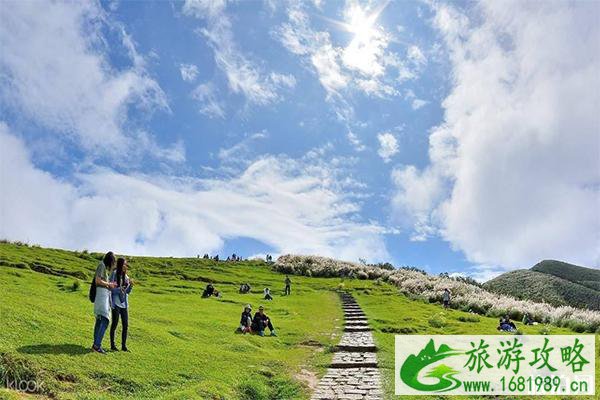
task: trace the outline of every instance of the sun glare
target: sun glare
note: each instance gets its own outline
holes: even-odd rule
[[[387,44],[387,39],[381,29],[376,23],[378,18],[388,2],[384,2],[374,9],[369,9],[363,8],[356,4],[351,6],[345,14],[345,21],[336,25],[342,26],[344,30],[353,34],[351,41],[344,49],[342,57],[345,65],[351,68],[359,71],[366,75],[373,76],[377,76],[382,74],[384,69],[380,61],[381,55]]]
[[[355,34],[354,39],[359,41],[364,42],[368,41],[373,35],[374,31],[373,25],[378,15],[367,15],[364,10],[357,6],[352,9],[348,23],[348,30]]]

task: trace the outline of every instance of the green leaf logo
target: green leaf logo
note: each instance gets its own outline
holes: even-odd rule
[[[400,373],[400,377],[404,383],[412,388],[420,391],[435,392],[445,392],[456,388],[460,386],[461,382],[453,376],[459,373],[459,372],[444,364],[439,364],[426,373],[425,377],[433,378],[437,378],[438,382],[433,384],[424,384],[418,380],[419,373],[425,368],[430,365],[446,358],[457,355],[464,354],[464,352],[455,350],[444,344],[439,345],[441,346],[436,351],[434,342],[432,338],[425,347],[416,356],[412,354],[406,359],[401,368]]]

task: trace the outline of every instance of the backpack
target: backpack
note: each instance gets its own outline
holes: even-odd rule
[[[94,274],[94,275],[91,282],[89,292],[89,298],[90,302],[94,303],[95,302],[96,292],[96,274]]]

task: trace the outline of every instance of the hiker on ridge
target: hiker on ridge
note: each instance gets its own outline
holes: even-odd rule
[[[446,310],[449,307],[451,296],[450,292],[448,288],[445,288],[443,293],[442,295],[443,305]]]
[[[261,304],[258,311],[254,316],[251,327],[252,331],[258,332],[259,336],[264,336],[264,332],[265,328],[269,328],[271,336],[277,336],[274,328],[270,318],[264,313],[264,308]]]
[[[109,274],[115,263],[115,257],[113,252],[109,251],[98,265],[96,270],[94,283],[95,287],[94,308],[95,320],[93,350],[101,354],[106,354],[105,350],[101,347],[103,338],[110,321],[110,303],[111,301],[110,290],[116,287],[116,283],[109,281]]]
[[[116,287],[111,290],[112,294],[112,320],[110,332],[111,351],[118,351],[115,342],[115,334],[120,316],[122,325],[121,346],[121,350],[127,352],[129,351],[126,345],[128,329],[128,295],[131,293],[133,282],[127,274],[128,267],[127,262],[124,258],[117,258],[117,266],[110,276],[109,281],[116,283]]]
[[[291,293],[291,281],[288,275],[286,275],[285,282],[285,286],[284,295],[290,295]]]

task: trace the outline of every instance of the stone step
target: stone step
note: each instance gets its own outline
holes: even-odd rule
[[[350,312],[345,312],[344,315],[349,316],[365,316],[365,313],[361,311],[348,311]]]
[[[313,400],[368,400],[383,400],[383,393],[381,389],[381,377],[377,368],[330,368],[320,382],[315,392],[311,398]]]
[[[367,318],[364,316],[345,316],[345,320],[365,320],[366,322]]]
[[[357,352],[373,352],[377,350],[371,332],[364,331],[362,332],[345,332],[342,337],[337,347],[338,351]]]
[[[377,357],[375,353],[368,352],[364,353],[356,352],[339,352],[334,354],[332,362],[330,368],[360,368],[377,367]]]
[[[345,325],[344,327],[344,331],[347,332],[359,332],[370,331],[373,329],[372,328],[365,324],[364,325],[358,324],[354,324],[350,325]]]
[[[369,325],[367,320],[346,320],[345,323],[345,325],[356,325],[367,326]]]

